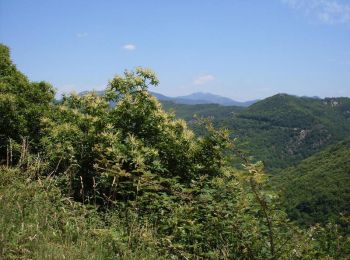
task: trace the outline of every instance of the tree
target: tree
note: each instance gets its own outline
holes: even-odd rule
[[[20,72],[17,69],[10,59],[10,50],[4,45],[0,44],[0,126],[0,161],[5,160],[9,144],[9,140],[12,139],[12,143],[21,143],[23,138],[29,139],[32,150],[37,153],[38,149],[39,140],[41,136],[40,132],[41,130],[40,124],[41,118],[49,113],[54,96],[54,91],[51,85],[45,82],[31,82]]]

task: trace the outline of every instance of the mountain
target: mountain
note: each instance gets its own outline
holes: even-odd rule
[[[215,126],[229,129],[232,133],[232,138],[236,138],[236,147],[240,149],[248,156],[253,155],[253,160],[262,160],[269,171],[281,169],[296,165],[304,159],[318,152],[327,146],[342,140],[350,135],[350,98],[327,98],[323,99],[312,97],[300,97],[281,93],[256,102],[247,107],[241,106],[224,106],[226,99],[212,94],[196,93],[188,96],[173,98],[158,93],[150,92],[161,101],[166,111],[174,110],[177,116],[187,120],[199,134],[202,131],[192,124],[194,114],[211,118]],[[211,96],[213,103],[204,103],[209,101]]]
[[[215,126],[227,128],[231,131],[237,148],[247,155],[254,155],[253,160],[262,160],[271,176],[271,185],[281,194],[287,213],[291,219],[303,225],[319,223],[325,224],[329,221],[334,221],[341,224],[340,213],[350,214],[350,98],[332,98],[298,97],[285,94],[278,94],[253,104],[249,108],[229,106],[222,106],[210,104],[194,105],[175,104],[169,101],[163,101],[163,107],[167,110],[175,110],[177,116],[186,120],[199,135],[201,131],[196,124],[192,124],[194,114],[211,118]]]
[[[255,100],[243,102],[236,101],[229,98],[216,95],[209,93],[205,93],[199,92],[184,96],[173,97],[169,97],[159,93],[155,92],[150,92],[151,94],[161,101],[172,101],[173,103],[180,104],[196,105],[199,104],[218,104],[224,106],[236,106],[247,107],[256,102],[258,101],[256,100]],[[84,91],[79,93],[80,95],[84,95],[92,91]],[[104,91],[95,91],[98,95],[102,95]]]
[[[259,160],[263,160],[268,168],[285,168],[297,164],[303,159],[319,151],[328,145],[344,139],[350,135],[350,98],[329,98],[321,100],[310,98],[303,98],[282,94],[278,94],[255,104],[240,113],[228,124],[240,140],[246,140],[242,144],[242,148],[249,149]]]
[[[197,92],[189,95],[176,97],[172,99],[175,103],[182,104],[217,104],[225,106],[241,106],[246,107],[256,102],[256,100],[249,101],[245,102],[239,102],[226,97],[218,96],[220,95],[216,95],[209,93]],[[157,98],[160,100],[167,100],[165,99]]]
[[[272,177],[272,183],[281,192],[285,207],[290,218],[297,221],[302,224],[306,224],[325,223],[331,219],[341,223],[339,218],[340,212],[346,215],[350,215],[350,162],[349,158],[350,152],[350,138],[330,146],[324,150],[304,160],[296,166],[284,170]]]
[[[189,104],[183,104],[175,103],[172,101],[165,100],[161,100],[162,106],[165,111],[175,111],[177,117],[184,119],[187,121],[193,120],[193,116],[195,115],[208,118],[208,117],[214,119],[218,121],[224,120],[231,117],[233,113],[239,112],[245,109],[245,107],[239,106],[224,106],[217,104],[197,104],[193,105]]]
[[[165,109],[170,110],[172,107],[176,112],[178,116],[188,120],[192,119],[193,114],[197,114],[211,118],[217,127],[223,127],[231,130],[233,138],[236,138],[236,147],[240,149],[247,155],[254,155],[255,160],[262,160],[265,164],[268,170],[272,170],[281,169],[298,164],[302,160],[318,152],[327,146],[343,139],[350,135],[350,98],[333,98],[319,99],[293,96],[285,94],[278,94],[257,102],[246,108],[228,107],[219,106],[215,107],[203,105],[201,106],[194,106],[175,104],[171,105],[171,103],[166,104]]]
[[[170,101],[175,99],[171,97],[169,97],[159,93],[153,92],[150,91],[150,93],[154,96],[159,100],[166,101]]]

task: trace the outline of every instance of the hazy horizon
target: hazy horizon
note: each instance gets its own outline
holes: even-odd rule
[[[319,0],[221,1],[199,0],[170,2],[160,1],[42,1],[0,0],[0,42],[10,47],[14,63],[32,80],[37,81],[44,80],[50,82],[60,93],[73,91],[102,90],[114,75],[141,66],[153,69],[160,79],[160,86],[150,90],[168,96],[182,96],[197,92],[207,92],[240,101],[262,99],[278,93],[286,93],[299,96],[338,97],[350,97],[350,2],[342,0]]]

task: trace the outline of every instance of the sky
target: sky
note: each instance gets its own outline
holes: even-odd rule
[[[66,93],[71,91],[102,90],[115,75],[123,73],[125,69],[132,70],[139,66],[150,68],[157,73],[161,85],[150,90],[170,96],[186,95],[195,92],[208,92],[232,98],[241,101],[264,98],[279,93],[285,93],[302,96],[315,96],[324,97],[345,96],[350,97],[350,0],[167,0],[83,0],[0,0],[0,42],[10,47],[13,63],[33,81],[47,81],[55,87],[58,93]]]

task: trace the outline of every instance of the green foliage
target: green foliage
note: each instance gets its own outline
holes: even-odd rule
[[[20,72],[16,68],[10,59],[9,49],[5,46],[0,44],[0,125],[0,161],[6,159],[7,148],[9,144],[9,139],[20,143],[23,137],[29,137],[33,151],[39,151],[38,143],[41,136],[40,133],[40,121],[43,116],[47,114],[54,97],[54,91],[50,84],[44,82],[34,83],[29,82],[27,78]]]
[[[247,169],[249,173],[238,172],[234,173],[227,172],[223,175],[209,180],[208,176],[204,176],[187,188],[182,187],[175,183],[172,184],[172,194],[158,193],[158,197],[147,198],[147,193],[131,204],[122,205],[100,212],[94,205],[83,205],[63,196],[56,184],[61,181],[55,177],[35,179],[38,172],[37,163],[33,162],[26,171],[15,168],[0,167],[0,174],[0,220],[0,257],[4,259],[129,259],[180,259],[184,258],[227,259],[334,259],[346,259],[349,255],[350,238],[341,236],[339,226],[329,225],[325,227],[317,226],[304,232],[285,220],[285,215],[275,204],[277,197],[265,187],[265,177],[259,165],[250,165]],[[139,207],[147,200],[148,211],[141,211]]]
[[[177,117],[189,121],[193,120],[193,115],[195,115],[206,118],[211,118],[216,120],[214,121],[221,121],[231,117],[234,114],[244,110],[245,108],[241,107],[229,106],[223,106],[216,104],[198,104],[196,105],[178,104],[171,101],[161,101],[162,104],[165,111],[175,111]]]
[[[349,238],[340,236],[337,226],[317,226],[310,230],[302,230],[289,221],[278,202],[278,198],[268,186],[262,162],[253,164],[243,156],[240,170],[232,167],[232,162],[237,160],[233,152],[234,147],[227,129],[216,130],[215,124],[205,119],[196,120],[201,124],[201,136],[196,136],[188,127],[185,121],[163,111],[160,103],[148,91],[148,87],[157,85],[158,81],[152,70],[137,68],[134,72],[127,71],[111,80],[103,97],[92,93],[82,96],[73,94],[65,97],[59,104],[53,104],[51,88],[44,83],[30,83],[15,68],[6,56],[3,63],[10,76],[2,76],[1,106],[3,110],[1,118],[14,132],[1,131],[3,140],[9,140],[6,162],[0,169],[0,257],[7,259],[116,259],[185,259],[326,259],[348,257]],[[17,159],[12,161],[13,151],[17,151]],[[5,46],[2,53],[8,52]]]
[[[350,133],[350,121],[348,120],[349,114],[345,111],[350,111],[350,99],[342,98],[327,99],[323,100],[308,98],[300,98],[283,94],[280,94],[264,100],[253,105],[237,116],[236,125],[233,130],[237,130],[238,137],[244,141],[241,147],[252,152],[259,160],[263,160],[269,169],[284,168],[294,165],[311,155],[319,151],[328,145],[346,138]]]
[[[230,147],[229,134],[225,131],[215,131],[213,127],[208,125],[207,135],[201,138],[196,138],[192,131],[188,129],[184,121],[175,119],[173,115],[165,113],[158,101],[146,91],[148,84],[157,84],[157,79],[151,71],[142,69],[137,69],[136,73],[126,71],[124,76],[116,76],[111,82],[105,96],[100,97],[93,93],[84,96],[72,95],[64,98],[51,115],[43,120],[45,136],[42,140],[42,145],[53,172],[67,176],[65,186],[69,187],[68,193],[81,200],[89,199],[106,202],[113,201],[118,198],[124,201],[135,198],[136,194],[143,192],[140,185],[151,179],[155,183],[143,188],[147,190],[167,189],[166,179],[176,178],[182,183],[187,183],[201,175],[206,174],[213,176],[221,174],[221,167],[226,164],[225,149]],[[108,104],[112,101],[116,104],[112,109]]]
[[[281,190],[283,197],[284,204],[290,217],[302,224],[307,225],[318,223],[324,224],[331,220],[341,224],[343,223],[340,213],[346,216],[350,216],[350,163],[349,159],[350,149],[350,139],[346,140],[331,146],[324,150],[304,160],[299,165],[284,170],[273,176],[272,181],[274,186]]]
[[[321,150],[328,145],[335,143],[347,137],[350,133],[350,98],[331,98],[325,99],[301,98],[284,94],[279,94],[258,102],[245,109],[238,109],[235,107],[225,107],[214,105],[197,105],[197,106],[174,104],[165,101],[167,110],[174,109],[178,117],[183,118],[192,123],[194,114],[206,117],[212,118],[213,122],[216,127],[225,127],[231,131],[237,147],[248,155],[253,155],[255,159],[263,161],[268,170],[272,171],[295,165],[309,156]],[[197,133],[202,133],[202,130],[195,125],[193,127]]]
[[[159,255],[155,246],[156,242],[153,230],[149,227],[135,225],[132,229],[132,234],[128,229],[126,220],[119,218],[117,214],[101,214],[91,207],[87,207],[68,198],[62,196],[53,179],[33,179],[33,171],[21,171],[17,168],[6,168],[0,167],[0,259],[7,259],[128,259],[138,259],[142,258],[153,259],[167,259],[166,255]]]
[[[255,171],[256,167],[250,166],[252,176],[241,175],[237,173],[231,173],[227,171],[224,175],[210,179],[207,175],[192,184],[190,189],[183,189],[180,194],[181,201],[173,205],[165,216],[158,221],[158,225],[166,235],[166,240],[162,240],[163,244],[180,257],[193,258],[197,257],[210,258],[217,258],[268,259],[283,255],[293,254],[290,247],[295,246],[285,242],[292,239],[292,233],[288,231],[288,226],[283,213],[272,206],[273,194],[269,192],[263,192],[257,186],[263,185],[262,173]],[[265,204],[268,200],[269,206]]]

